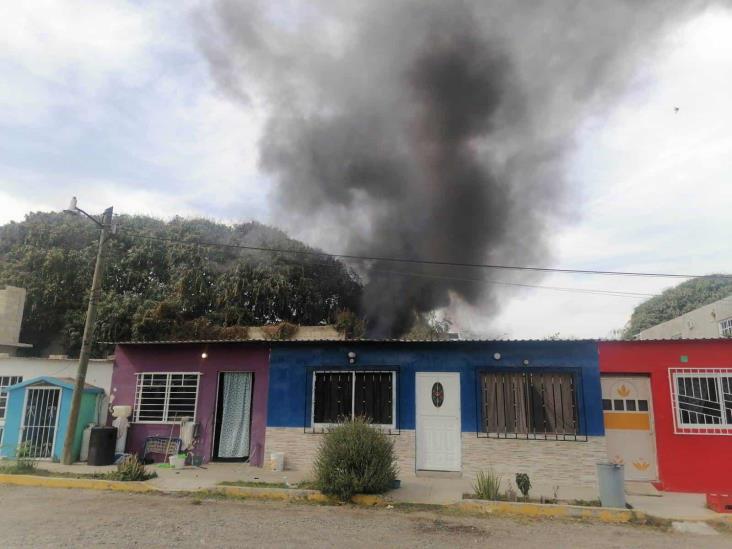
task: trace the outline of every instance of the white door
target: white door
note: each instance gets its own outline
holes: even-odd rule
[[[459,373],[425,373],[416,373],[416,470],[451,471],[461,471],[461,453],[460,378]]]
[[[654,427],[652,408],[650,382],[648,376],[621,376],[603,375],[601,379],[605,430],[608,455],[611,462],[624,464],[625,480],[652,481],[658,479],[656,459]]]

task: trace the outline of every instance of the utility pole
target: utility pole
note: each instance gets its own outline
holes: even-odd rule
[[[100,297],[106,259],[106,250],[108,241],[113,231],[112,223],[113,213],[113,207],[109,207],[104,211],[101,223],[95,218],[76,206],[76,198],[74,197],[67,212],[75,214],[82,213],[99,225],[101,229],[97,255],[88,307],[77,372],[73,393],[71,407],[63,446],[62,463],[69,466],[73,461],[73,444],[76,432],[76,426],[78,419],[81,399],[85,385],[88,364],[91,352],[97,312],[97,305]]]

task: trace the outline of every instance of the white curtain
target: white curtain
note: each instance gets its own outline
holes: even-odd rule
[[[251,373],[223,373],[223,400],[221,426],[219,441],[218,458],[240,458],[249,455],[250,419],[252,377]]]

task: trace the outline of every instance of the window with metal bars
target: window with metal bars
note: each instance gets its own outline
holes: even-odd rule
[[[485,436],[497,438],[518,438],[564,440],[578,440],[579,422],[574,375],[569,373],[498,372],[482,374],[480,383],[482,400],[483,420],[482,429]]]
[[[195,420],[200,373],[139,373],[137,377],[137,381],[133,421],[140,423],[168,423],[180,421],[182,417],[189,417]]]
[[[732,371],[707,373],[701,372],[674,375],[675,402],[677,423],[679,427],[696,427],[700,428],[715,427],[722,427],[728,429],[732,427]]]
[[[0,390],[17,383],[21,383],[23,380],[23,376],[0,376]],[[7,394],[0,392],[0,420],[4,419],[6,411],[7,403]]]
[[[314,427],[333,424],[355,417],[366,417],[375,425],[393,428],[395,416],[395,371],[321,371],[313,373],[313,392],[312,423]]]
[[[723,320],[719,322],[719,326],[720,336],[727,338],[732,338],[732,317]]]

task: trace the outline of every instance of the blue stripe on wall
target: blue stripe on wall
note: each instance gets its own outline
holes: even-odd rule
[[[514,370],[528,369],[574,372],[580,385],[577,392],[581,435],[600,436],[604,434],[597,344],[590,341],[539,341],[535,342],[417,343],[312,343],[272,345],[270,359],[269,394],[267,425],[271,427],[305,427],[310,425],[310,399],[312,371],[316,369],[398,369],[398,381],[397,428],[404,429],[415,429],[415,372],[443,371],[460,373],[461,384],[462,432],[475,432],[479,421],[479,406],[477,380],[477,372],[510,368]],[[354,365],[348,365],[347,352],[356,352],[357,357]],[[494,353],[501,353],[500,361],[494,359]]]

